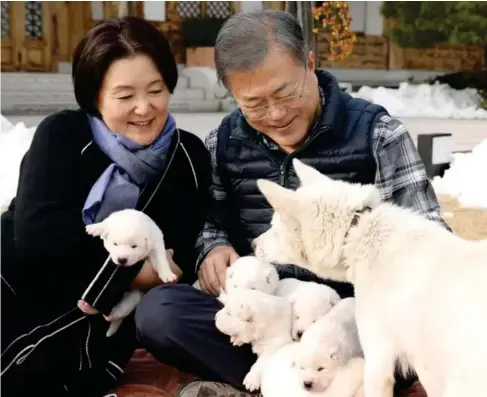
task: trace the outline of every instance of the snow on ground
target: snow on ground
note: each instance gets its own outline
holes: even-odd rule
[[[477,208],[487,208],[487,139],[485,139],[473,149],[471,153],[454,153],[452,162],[450,168],[446,170],[442,178],[436,176],[433,180],[433,185],[437,194],[441,194],[450,195],[456,197],[462,207]]]
[[[447,194],[457,197],[461,205],[468,207],[478,207],[487,208],[487,182],[481,182],[486,180],[487,170],[487,138],[473,148],[471,153],[454,153],[451,167],[446,171],[443,178],[434,178],[433,183],[438,194]],[[0,150],[0,212],[6,208],[16,193],[20,163],[24,154],[29,146],[36,127],[28,127],[22,122],[12,123],[1,115]],[[176,115],[179,125],[185,129],[195,132],[203,139],[210,130],[216,127],[224,116],[223,112],[218,114]],[[455,127],[455,131],[467,129],[464,134],[469,133],[472,126],[462,124],[469,121],[458,121],[450,123],[462,123]],[[431,126],[419,123],[415,128],[422,133],[430,130]],[[453,98],[452,103],[473,103],[463,99]],[[381,88],[369,92],[380,98]],[[436,109],[437,114],[427,114],[428,118],[437,117],[440,110]],[[422,106],[432,109],[437,105],[431,104]],[[485,123],[487,133],[487,121],[476,120],[476,123]],[[34,126],[39,122],[36,120],[26,124]],[[464,94],[464,98],[473,98],[473,94]],[[411,92],[408,88],[404,86],[402,91]],[[465,109],[462,114],[466,117],[467,112]],[[452,109],[445,105],[442,109]],[[448,120],[442,120],[441,123],[448,123]],[[482,116],[482,112],[478,110],[477,114]],[[487,136],[481,133],[481,139]],[[446,126],[439,126],[440,130]],[[418,118],[418,122],[422,119]]]
[[[10,203],[11,199],[15,196],[17,187],[20,163],[24,154],[29,148],[35,128],[36,127],[27,128],[23,122],[12,125],[2,114],[1,119],[0,144],[0,212],[6,209]]]
[[[453,118],[454,119],[487,119],[487,110],[478,108],[481,102],[481,97],[477,90],[469,88],[461,90],[456,90],[445,84],[436,83],[432,85],[426,84],[410,84],[404,81],[397,89],[389,89],[384,87],[372,88],[368,86],[363,86],[356,92],[352,93],[353,96],[363,98],[380,105],[384,106],[392,116],[403,117]]]

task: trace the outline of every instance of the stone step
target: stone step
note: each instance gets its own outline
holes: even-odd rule
[[[22,91],[24,90],[35,91],[54,90],[69,91],[73,90],[71,75],[65,74],[49,73],[27,73],[5,72],[1,74],[1,80],[2,92],[7,91]],[[189,88],[190,85],[188,76],[180,75],[177,82],[176,90],[183,90]]]
[[[1,104],[1,112],[5,114],[18,114],[24,112],[37,114],[65,109],[77,108],[72,85],[71,75],[67,73],[25,73],[10,72],[1,74],[2,99]],[[218,83],[215,70],[208,68],[185,68],[178,66],[179,75],[178,82],[170,101],[170,110],[180,112],[214,112],[234,108],[234,103],[228,96],[227,90]]]

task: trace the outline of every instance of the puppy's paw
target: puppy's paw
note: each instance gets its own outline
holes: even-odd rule
[[[231,344],[236,347],[242,346],[244,343],[244,342],[235,336],[231,336],[230,339]]]
[[[244,379],[243,384],[246,388],[248,390],[251,392],[257,391],[260,388],[261,384],[261,375],[259,371],[252,370],[252,367],[251,369],[247,374]]]
[[[166,271],[168,270],[159,272],[159,277],[163,283],[169,283],[167,284],[175,283],[177,282],[178,278],[175,274],[170,271]]]
[[[100,236],[104,233],[105,229],[102,223],[94,223],[96,224],[87,225],[85,228],[86,233],[92,236],[96,237]]]
[[[120,320],[117,320],[110,322],[110,325],[106,333],[106,337],[110,337],[116,333],[122,322],[122,319],[118,319]]]

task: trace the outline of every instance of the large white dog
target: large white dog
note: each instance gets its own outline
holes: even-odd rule
[[[275,295],[287,298],[291,304],[293,314],[292,333],[293,339],[297,341],[308,328],[312,324],[327,313],[341,298],[336,291],[328,286],[312,282],[307,282],[292,278],[286,278],[278,282],[278,286],[275,291]]]
[[[294,167],[302,186],[294,192],[269,181],[259,180],[257,184],[277,214],[270,230],[255,240],[257,256],[277,262],[292,263],[308,268],[320,276],[354,283],[356,298],[356,320],[365,357],[364,383],[365,397],[392,397],[395,360],[399,360],[405,370],[411,367],[416,371],[429,397],[484,397],[487,392],[487,377],[485,373],[487,353],[487,290],[484,285],[487,278],[487,241],[467,241],[447,231],[439,224],[409,210],[382,201],[378,189],[373,186],[335,181],[294,159]],[[270,254],[280,247],[280,253],[274,259]]]
[[[166,252],[163,233],[151,218],[142,212],[130,208],[113,213],[101,222],[86,226],[86,231],[89,235],[101,237],[105,248],[108,252],[113,262],[121,266],[131,266],[144,259],[148,258],[162,281],[168,283],[176,281],[177,276],[171,271]],[[126,292],[119,303],[115,306],[110,315],[111,323],[106,336],[112,336],[121,325],[122,319],[132,312],[142,297],[142,293],[137,290],[131,290]]]
[[[243,385],[250,391],[259,390],[261,383],[261,377],[269,358],[283,346],[293,342],[291,334],[292,315],[291,306],[287,299],[256,290],[236,289],[231,294],[227,295],[225,305],[215,316],[216,327],[223,333],[230,336],[233,344],[238,345],[246,343],[251,343],[253,352],[259,357],[244,379]]]

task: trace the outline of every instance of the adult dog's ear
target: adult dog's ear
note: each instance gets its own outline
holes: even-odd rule
[[[257,182],[257,186],[274,210],[279,213],[291,213],[296,210],[297,205],[297,201],[296,192],[292,190],[285,188],[274,182],[262,179],[258,179]]]
[[[317,184],[318,183],[322,183],[327,181],[327,177],[319,172],[314,168],[305,164],[301,161],[295,158],[293,161],[293,166],[296,173],[300,181],[301,186]]]

